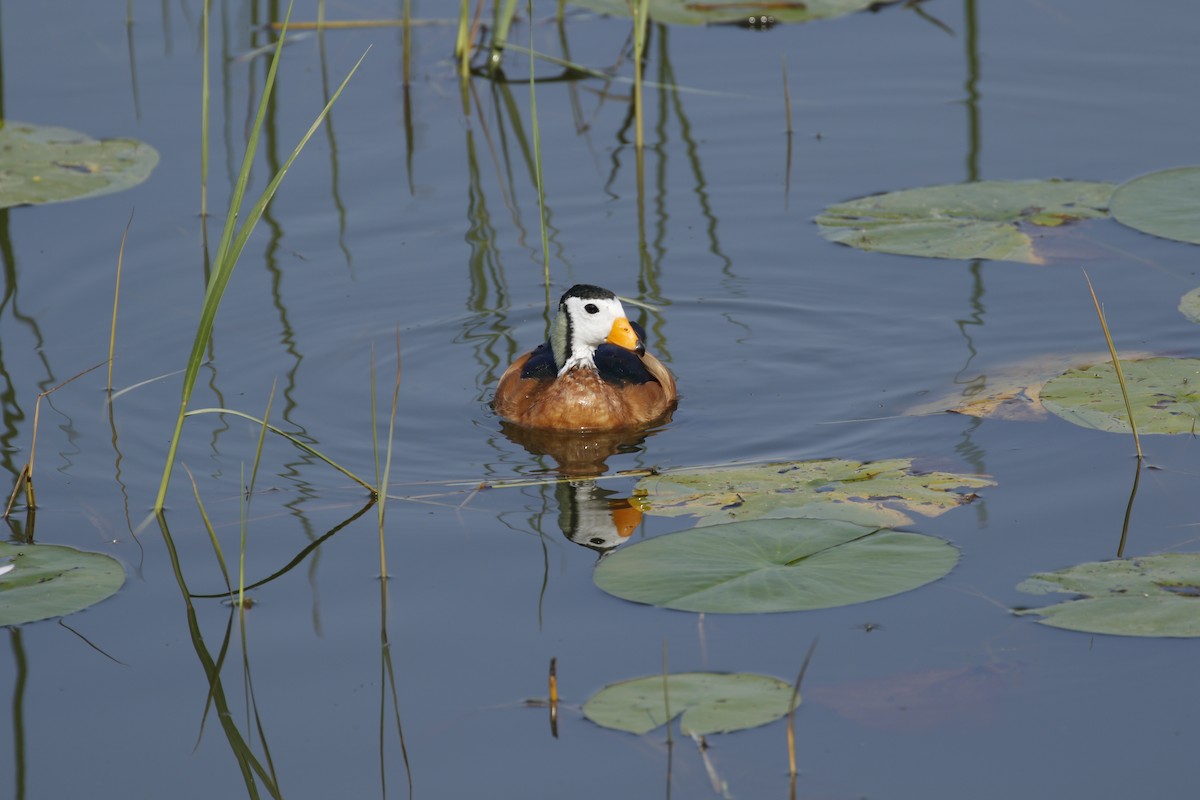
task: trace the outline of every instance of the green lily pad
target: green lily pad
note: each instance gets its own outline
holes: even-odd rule
[[[680,728],[684,734],[698,736],[742,730],[760,726],[783,717],[800,702],[792,703],[793,687],[780,679],[756,674],[681,673],[667,675],[664,698],[664,675],[654,675],[613,684],[602,689],[586,702],[583,708],[584,715],[598,725],[641,735],[665,724],[668,704],[673,719],[681,715]]]
[[[0,568],[12,567],[0,573],[0,627],[67,615],[82,610],[116,593],[124,583],[125,575],[120,563],[107,555],[80,551],[66,546],[46,545],[17,545],[0,541]]]
[[[775,519],[702,527],[653,538],[614,552],[599,563],[593,577],[597,587],[624,600],[686,611],[717,613],[785,612],[833,607],[869,601],[917,588],[947,574],[957,562],[958,552],[951,544],[931,536],[863,526],[839,520]]]
[[[1200,244],[1200,167],[1193,166],[1165,170],[1136,178],[1117,188],[1111,199],[1111,213],[1118,222],[1143,232],[1159,237],[1196,244]]]
[[[1188,292],[1182,297],[1178,309],[1189,321],[1196,323],[1200,323],[1200,287],[1199,287]]]
[[[743,2],[693,2],[689,0],[649,0],[649,17],[659,23],[696,25],[730,23],[765,16],[778,23],[799,23],[842,16],[888,4],[897,0],[809,0],[786,2],[747,3]],[[627,0],[572,0],[573,4],[600,14],[628,17],[632,14]]]
[[[1043,608],[1022,610],[1017,614],[1036,614],[1043,618],[1037,621],[1049,626],[1085,632],[1129,636],[1200,637],[1200,554],[1171,553],[1130,559],[1086,563],[1051,573],[1035,574],[1018,586],[1019,590],[1034,594],[1067,593],[1081,597]]]
[[[917,188],[859,198],[831,206],[816,218],[821,235],[830,240],[865,250],[934,258],[1003,260],[1042,264],[1027,227],[1050,228],[1075,220],[1105,216],[1114,185],[1105,183],[1051,180],[1034,181],[988,181]]]
[[[646,513],[669,516],[697,515],[701,525],[766,518],[806,518],[837,519],[878,527],[896,527],[913,523],[904,510],[932,517],[971,501],[975,496],[957,491],[995,485],[993,480],[984,476],[934,472],[920,473],[913,469],[912,459],[900,458],[869,462],[833,459],[673,471],[641,479],[634,490],[636,504]]]
[[[85,134],[63,128],[33,125],[11,121],[0,121],[0,207],[58,202],[120,191],[142,183],[158,163],[159,155],[153,147],[135,140],[122,138],[97,140]]]
[[[1120,360],[1138,431],[1142,434],[1168,434],[1191,433],[1197,430],[1197,417],[1200,413],[1200,360],[1161,357],[1141,360]],[[1069,371],[1047,382],[1041,390],[1042,401],[1048,410],[1068,421],[1083,427],[1113,432],[1130,432],[1128,415],[1112,363],[1106,363]]]

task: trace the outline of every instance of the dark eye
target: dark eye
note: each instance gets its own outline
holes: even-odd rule
[[[585,311],[590,314],[595,314],[599,312],[599,308],[594,304],[590,303],[585,305]]]

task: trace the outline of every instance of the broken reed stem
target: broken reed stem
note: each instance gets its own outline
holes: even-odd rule
[[[789,764],[789,774],[793,781],[798,773],[796,764],[794,723],[795,709],[798,703],[800,687],[816,647],[818,639],[814,639],[808,649],[794,685],[790,700],[786,723]]]
[[[123,232],[118,255],[110,336],[106,390],[110,398],[112,394],[112,385],[113,363],[115,352],[115,340],[124,251],[128,234],[133,220],[133,212],[132,212]]]
[[[1135,444],[1136,454],[1139,461],[1144,458],[1139,436],[1134,418],[1132,404],[1130,400],[1122,368],[1103,311],[1086,270],[1082,270],[1092,298],[1112,360],[1124,403],[1126,408],[1130,426]]]
[[[16,497],[24,487],[26,495],[27,508],[32,511],[35,507],[35,501],[33,483],[33,474],[36,451],[38,427],[40,415],[40,404],[43,398],[81,377],[103,366],[106,362],[102,361],[80,372],[51,388],[39,393],[35,402],[35,407],[29,456],[29,460],[18,475],[17,482],[11,495],[4,513],[5,519],[9,516]]]
[[[782,75],[784,101],[786,125],[786,133],[789,135],[793,134],[792,112],[791,108],[786,61],[786,57],[781,57]]]

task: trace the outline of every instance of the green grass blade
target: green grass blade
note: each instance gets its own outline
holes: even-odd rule
[[[232,585],[227,567],[219,541],[216,536],[214,528],[203,504],[196,481],[193,475],[185,464],[184,468],[189,478],[202,521],[207,532],[226,586],[227,592],[232,600]]]
[[[1135,444],[1136,453],[1139,460],[1144,458],[1129,396],[1122,368],[1102,309],[1087,272],[1083,270],[1084,275],[1096,310],[1109,351],[1127,412],[1130,426]]]
[[[292,8],[290,1],[283,28],[278,38],[241,167],[232,192],[221,237],[213,263],[214,269],[207,285],[199,322],[190,355],[185,369],[180,408],[168,450],[168,455],[155,503],[154,511],[161,511],[165,505],[165,499],[188,405],[210,336],[221,297],[237,260],[227,258],[256,153],[258,140],[269,103]]]
[[[395,422],[398,406],[398,395],[400,387],[402,370],[399,329],[397,327],[396,336],[396,350],[397,366],[390,413],[388,436],[382,476],[379,481],[377,492],[379,500],[378,507],[379,538],[381,567],[381,577],[385,579],[388,577],[386,569],[386,554],[384,538],[384,532],[385,512],[393,449]],[[374,386],[372,386],[372,398],[374,398]]]
[[[218,306],[238,258],[254,228],[294,160],[316,131],[366,56],[364,52],[270,182],[251,209],[235,237],[232,233],[249,175],[249,166],[252,161],[274,77],[283,36],[281,35],[248,145],[242,171],[239,176],[214,265],[214,271],[207,288],[196,335],[186,368],[180,410],[169,447],[168,456],[155,504],[155,511],[164,508],[166,493],[191,395],[212,331]]]
[[[374,496],[376,488],[352,472],[342,466],[301,440],[274,426],[270,425],[265,421],[243,412],[224,408],[203,408],[188,411],[186,416],[205,414],[225,414],[239,417],[263,426],[267,430],[286,439],[300,449],[322,461],[365,488]]]

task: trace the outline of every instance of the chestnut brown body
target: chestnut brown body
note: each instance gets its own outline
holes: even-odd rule
[[[525,427],[559,430],[614,430],[642,427],[662,419],[674,408],[677,398],[674,378],[658,359],[648,354],[638,356],[652,379],[638,383],[605,378],[596,367],[579,366],[555,377],[522,377],[524,369],[533,352],[518,358],[500,378],[493,404],[495,411],[504,418]]]

